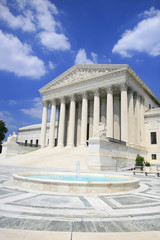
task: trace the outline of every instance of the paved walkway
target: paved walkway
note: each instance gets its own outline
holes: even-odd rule
[[[78,195],[35,192],[28,192],[24,190],[16,190],[12,183],[12,174],[32,170],[25,167],[10,167],[0,166],[0,228],[9,229],[15,229],[39,231],[74,232],[135,232],[156,231],[160,231],[160,178],[150,175],[148,177],[138,176],[141,180],[141,185],[139,189],[128,192],[114,194],[94,195]],[[122,173],[126,175],[131,175],[131,173]],[[40,169],[31,169],[35,171]],[[46,169],[46,171],[51,171],[50,169]]]
[[[39,239],[48,240],[136,240],[134,239],[139,240],[137,239],[144,240],[151,240],[149,239],[159,240],[160,238],[160,233],[158,232],[146,232],[118,233],[79,233],[75,232],[71,233],[67,232],[46,232],[22,230],[16,230],[0,229],[0,239],[5,240],[18,240],[16,239],[25,240],[35,240]]]

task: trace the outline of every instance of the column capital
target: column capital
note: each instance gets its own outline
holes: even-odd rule
[[[42,101],[43,107],[48,107],[49,103],[47,100],[44,100]]]
[[[106,88],[106,89],[107,95],[108,93],[113,94],[113,86],[112,85],[107,87]]]
[[[70,100],[73,101],[77,100],[76,99],[76,98],[75,94],[74,94],[70,96]]]
[[[88,95],[87,91],[83,92],[82,95],[83,99],[88,99]]]
[[[66,102],[66,97],[61,97],[60,100],[60,102],[65,104]]]
[[[57,103],[57,99],[51,99],[50,104],[52,104],[56,105]]]
[[[138,92],[134,92],[134,98],[135,98],[140,102],[141,101],[141,97],[142,97]]]
[[[129,94],[133,95],[134,92],[132,88],[129,88],[128,91]]]
[[[128,83],[124,82],[120,84],[120,87],[121,91],[127,91],[127,84]]]
[[[94,92],[94,96],[95,96],[99,97],[100,95],[100,89],[98,88],[99,89],[95,89]]]
[[[138,92],[134,92],[133,94],[134,98],[138,98]]]
[[[144,103],[144,98],[141,94],[140,98],[140,102],[143,103]]]

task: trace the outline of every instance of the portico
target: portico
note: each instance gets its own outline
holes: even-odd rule
[[[66,147],[87,146],[87,142],[89,138],[96,137],[98,128],[101,122],[105,128],[106,138],[115,139],[125,143],[128,146],[145,147],[144,140],[144,117],[145,99],[147,87],[136,74],[128,65],[76,65],[48,84],[39,91],[43,94],[43,112],[42,119],[41,142],[41,147],[45,147],[46,138],[47,112],[49,106],[51,107],[50,128],[50,132],[49,143],[50,147],[55,147],[55,123],[58,122],[58,147]],[[151,101],[155,106],[157,100],[154,94],[149,93],[152,95]],[[153,94],[155,98],[153,102]],[[55,116],[59,116],[57,120]]]

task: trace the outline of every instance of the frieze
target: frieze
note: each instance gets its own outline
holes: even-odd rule
[[[73,84],[77,84],[77,82],[84,82],[84,80],[91,81],[94,79],[97,79],[102,76],[107,77],[109,74],[112,78],[113,77],[118,74],[120,77],[120,73],[124,77],[128,84],[129,79],[132,79],[135,83],[137,86],[137,82],[141,90],[145,90],[156,103],[160,104],[160,101],[155,95],[140,78],[133,70],[129,65],[125,64],[92,64],[88,65],[82,64],[78,64],[69,69],[53,80],[42,88],[40,90],[41,93],[46,95],[46,94],[52,90],[55,90],[62,87]]]
[[[59,80],[53,84],[52,85],[48,90],[50,90],[54,88],[56,85],[56,87],[62,85],[63,85],[63,82],[66,86],[66,84],[70,84],[70,83],[79,81],[83,79],[90,78],[88,77],[94,76],[92,77],[99,76],[101,74],[107,73],[110,72],[106,69],[78,69],[73,72],[69,74],[63,78]]]
[[[60,88],[64,88],[65,86],[65,90],[67,90],[66,87],[68,88],[69,86],[69,88],[74,86],[76,86],[76,84],[84,84],[84,82],[87,82],[89,84],[91,82],[95,81],[101,77],[101,84],[103,80],[104,81],[107,81],[105,80],[109,81],[113,79],[114,77],[114,80],[120,80],[122,78],[123,81],[124,77],[125,76],[123,76],[126,70],[127,69],[118,69],[118,70],[111,72],[109,72],[105,74],[104,73],[102,74],[97,75],[97,76],[95,75],[89,78],[85,78],[82,82],[81,80],[73,81],[72,84],[67,84],[66,82],[62,82],[60,85],[56,85],[54,86],[52,85],[52,89],[51,88],[47,88],[46,87],[45,92],[44,94],[46,95],[50,95],[51,91],[51,90],[54,90],[54,92],[58,90],[60,90]]]

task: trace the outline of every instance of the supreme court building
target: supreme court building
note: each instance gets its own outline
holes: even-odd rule
[[[101,163],[108,160],[104,160],[109,158],[120,159],[124,158],[133,160],[137,154],[144,155],[149,160],[154,159],[156,154],[156,159],[160,161],[160,101],[155,95],[132,69],[128,64],[79,64],[75,65],[40,89],[42,96],[43,109],[41,130],[40,143],[42,148],[48,145],[51,147],[69,147],[88,146],[90,150],[88,161],[92,162],[92,160],[97,161],[100,159]],[[50,123],[49,131],[47,129],[47,122],[48,108],[51,108]]]

